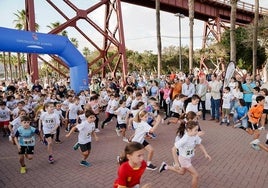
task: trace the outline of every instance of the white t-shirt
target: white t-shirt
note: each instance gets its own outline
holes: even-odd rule
[[[82,111],[81,105],[80,104],[76,105],[78,104],[71,103],[69,106],[69,119],[76,119],[78,116],[78,111]]]
[[[171,109],[171,111],[179,114],[182,114],[183,108],[184,103],[180,100],[179,99],[175,99],[172,104]]]
[[[91,140],[91,135],[92,133],[95,129],[95,123],[93,122],[89,123],[88,121],[83,121],[83,122],[77,125],[76,124],[76,128],[77,128],[79,132],[78,137],[78,143],[81,144],[85,144],[91,142],[92,138]]]
[[[53,129],[57,126],[59,126],[60,122],[58,114],[54,113],[42,112],[40,118],[41,122],[42,120],[43,129],[43,133],[46,134],[55,134],[56,132],[56,128],[52,133],[52,129]]]
[[[231,105],[231,100],[233,99],[233,95],[229,92],[230,93],[223,93],[222,100],[222,108],[230,109]]]
[[[144,121],[142,121],[139,123],[136,122],[136,127],[134,136],[132,140],[133,141],[138,142],[142,144],[143,143],[145,139],[144,138],[147,132],[148,133],[152,127],[146,122]]]
[[[126,124],[126,122],[127,116],[130,110],[128,108],[124,107],[119,107],[116,111],[117,116],[117,120],[118,124]]]
[[[12,125],[13,135],[10,136],[15,136],[15,132],[16,133],[19,126],[21,126],[21,119],[22,118],[18,117],[11,122],[9,123]]]
[[[196,135],[197,136],[189,136],[186,131],[183,137],[176,142],[175,145],[176,148],[180,150],[179,151],[180,156],[187,158],[192,158],[194,155],[194,151],[197,144],[201,144],[201,139],[200,137]]]
[[[0,108],[0,122],[7,121],[11,120],[10,119],[10,114],[11,112],[8,107],[5,106],[4,109]]]
[[[111,114],[114,114],[114,111],[118,108],[119,104],[119,101],[114,99],[111,101],[110,107],[108,112]]]
[[[186,113],[189,113],[187,112],[192,111],[196,113],[199,111],[198,108],[198,104],[194,104],[196,105],[192,104],[192,102],[190,102],[189,104],[188,102],[186,109]]]

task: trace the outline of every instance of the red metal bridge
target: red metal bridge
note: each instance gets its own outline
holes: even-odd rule
[[[88,61],[89,69],[96,63],[102,61],[101,66],[91,71],[91,76],[96,73],[102,71],[103,75],[105,74],[105,69],[108,68],[114,75],[118,68],[121,68],[123,77],[124,79],[128,73],[125,43],[124,36],[123,19],[121,7],[121,3],[127,3],[155,9],[155,0],[100,0],[95,4],[82,10],[75,5],[75,1],[68,0],[64,0],[64,3],[72,9],[75,13],[73,17],[68,17],[62,8],[57,6],[52,0],[46,0],[46,2],[62,16],[66,21],[48,33],[53,34],[57,34],[69,27],[76,29],[84,38],[84,40],[88,41],[99,53],[98,57],[89,62]],[[204,34],[205,38],[211,32],[217,40],[220,40],[221,27],[224,27],[225,23],[229,23],[231,11],[230,0],[195,0],[194,11],[195,19],[203,20],[206,27]],[[160,7],[162,11],[173,13],[180,13],[186,16],[188,15],[188,0],[160,0]],[[238,25],[242,25],[252,23],[255,9],[254,5],[242,2],[239,1],[237,7],[237,16],[236,21]],[[27,19],[27,30],[34,31],[35,21],[35,12],[34,3],[39,3],[39,1],[29,0],[25,0],[25,7]],[[77,23],[79,20],[83,20],[104,38],[101,46],[94,42],[94,41],[83,29],[79,27]],[[99,25],[89,17],[94,14],[95,10],[105,7],[104,25]],[[30,54],[30,62],[31,72],[34,72],[33,76],[33,80],[38,79],[37,57],[42,58],[34,54]],[[268,15],[268,9],[260,7],[260,16]],[[112,48],[115,52],[112,57],[108,57],[107,52]],[[114,26],[111,21],[113,14],[117,21]],[[64,75],[59,68],[56,68],[50,65],[55,70],[61,74]],[[113,62],[116,61],[115,66],[111,68],[111,62]],[[51,57],[60,62],[60,59],[54,56]]]

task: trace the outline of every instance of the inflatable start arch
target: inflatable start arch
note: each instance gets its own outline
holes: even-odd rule
[[[74,46],[69,40],[68,38],[63,36],[57,35],[38,33],[33,32],[16,30],[0,27],[0,51],[13,52],[29,53],[44,54],[57,54],[66,64],[70,69],[70,81],[71,87],[76,93],[82,90],[88,89],[88,70],[87,63],[85,59],[82,55]]]

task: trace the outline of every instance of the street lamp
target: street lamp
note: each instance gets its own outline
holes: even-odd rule
[[[179,67],[181,72],[182,68],[182,58],[181,55],[182,57],[181,48],[181,18],[185,18],[185,16],[183,14],[178,13],[174,14],[174,15],[179,18]]]

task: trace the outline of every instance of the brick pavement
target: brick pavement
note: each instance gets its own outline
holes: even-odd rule
[[[28,172],[20,175],[17,151],[16,147],[10,144],[7,138],[0,137],[0,188],[8,187],[12,188],[21,187],[69,187],[108,188],[112,187],[113,182],[117,174],[116,156],[123,150],[125,144],[120,137],[117,136],[114,130],[115,119],[105,129],[98,133],[100,140],[92,143],[92,152],[88,160],[94,165],[88,168],[78,165],[81,157],[79,152],[72,149],[73,144],[77,141],[77,133],[73,134],[68,140],[64,138],[65,133],[62,128],[61,136],[62,144],[54,144],[54,153],[55,164],[48,164],[47,158],[46,147],[40,143],[37,143],[33,161],[26,161]],[[213,159],[209,162],[197,148],[193,163],[200,175],[200,188],[266,188],[268,184],[268,153],[261,151],[255,151],[249,147],[249,142],[253,139],[242,130],[224,126],[220,126],[214,122],[200,120],[201,128],[206,132],[202,142]],[[168,164],[172,163],[171,149],[175,136],[176,126],[163,124],[157,131],[157,139],[149,141],[155,149],[155,155],[153,159],[153,163],[158,166],[165,160]],[[151,182],[153,188],[179,188],[190,187],[191,177],[189,173],[182,176],[170,171],[165,171],[160,174],[158,171],[146,171],[142,179],[142,184]],[[266,131],[262,131],[260,140],[265,141],[265,135]]]

